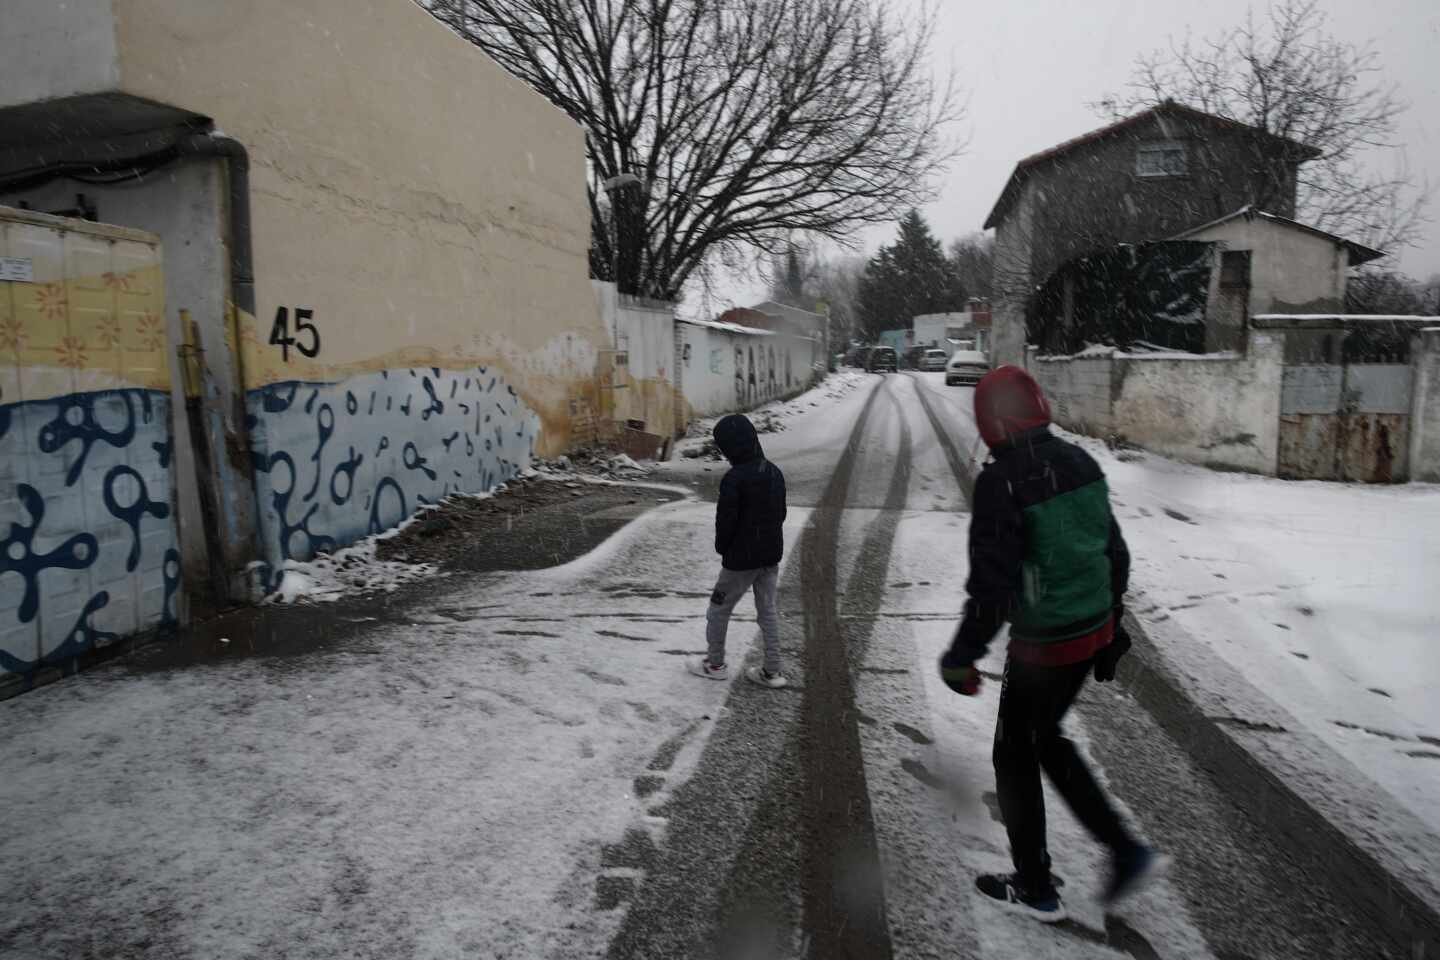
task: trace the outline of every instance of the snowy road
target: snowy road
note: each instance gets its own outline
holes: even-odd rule
[[[1178,858],[1173,875],[1109,920],[1091,902],[1104,868],[1096,849],[1053,797],[1050,841],[1074,920],[1054,930],[1000,912],[971,893],[974,873],[1006,866],[1004,831],[996,819],[989,755],[998,683],[970,700],[941,686],[933,666],[955,625],[966,570],[964,482],[977,451],[968,391],[922,376],[859,377],[859,389],[819,393],[762,442],[789,478],[791,511],[781,586],[782,648],[797,687],[779,692],[688,677],[682,663],[702,650],[704,606],[717,565],[710,548],[717,464],[678,460],[661,478],[696,487],[700,497],[655,508],[585,557],[556,568],[444,582],[400,621],[357,624],[355,639],[306,656],[257,658],[152,673],[110,667],[2,704],[0,804],[10,828],[0,835],[0,954],[18,957],[650,957],[1244,958],[1401,956],[1333,891],[1320,863],[1241,820],[1224,797],[1122,690],[1089,686],[1069,724],[1142,830]],[[732,665],[757,655],[748,604],[732,626]],[[998,674],[1004,650],[994,650],[984,668]]]

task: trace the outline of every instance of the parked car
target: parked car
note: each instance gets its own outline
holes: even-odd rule
[[[947,351],[940,349],[931,348],[924,351],[918,366],[920,370],[935,372],[945,370],[948,358]]]
[[[863,367],[865,358],[868,348],[864,346],[852,346],[845,353],[842,361],[844,365],[852,367]]]
[[[983,352],[971,350],[959,350],[954,353],[944,365],[946,385],[954,385],[975,384],[990,371],[990,363],[988,357]]]
[[[887,346],[877,346],[870,348],[865,361],[865,369],[869,372],[898,372],[898,358],[895,350]]]
[[[908,369],[922,369],[922,361],[926,348],[922,346],[908,348],[901,357],[904,367]]]

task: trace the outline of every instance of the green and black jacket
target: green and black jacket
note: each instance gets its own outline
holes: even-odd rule
[[[976,481],[969,538],[970,567],[965,614],[945,661],[957,666],[978,660],[1005,622],[1011,623],[1011,639],[1037,645],[1053,644],[1089,635],[1106,626],[1128,587],[1130,559],[1125,542],[1110,509],[1107,484],[1101,468],[1087,452],[1040,427],[1017,436],[992,450],[993,460],[985,465]]]

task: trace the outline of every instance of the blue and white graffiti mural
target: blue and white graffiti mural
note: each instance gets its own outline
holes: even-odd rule
[[[172,509],[170,399],[163,391],[119,387],[27,402],[0,404],[0,673],[29,675],[125,637],[175,623],[180,567]]]
[[[260,512],[264,560],[258,571],[258,586],[269,592],[277,586],[284,560],[303,561],[395,526],[423,505],[435,503],[450,494],[484,492],[512,479],[529,466],[541,422],[495,367],[475,366],[452,371],[434,367],[393,369],[351,377],[338,384],[285,381],[248,391],[247,418]]]

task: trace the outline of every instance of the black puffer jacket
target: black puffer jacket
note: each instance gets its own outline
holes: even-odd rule
[[[722,556],[722,566],[732,570],[746,570],[779,564],[783,554],[783,522],[786,517],[786,497],[784,476],[779,468],[765,459],[754,427],[746,417],[734,413],[721,419],[713,429],[715,444],[733,465],[721,481],[717,506],[715,550]]]

